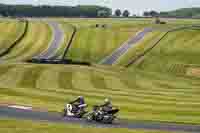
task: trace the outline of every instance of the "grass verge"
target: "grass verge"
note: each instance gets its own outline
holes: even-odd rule
[[[74,133],[86,133],[90,132],[97,133],[123,133],[121,132],[126,133],[170,133],[166,131],[157,131],[151,130],[153,131],[141,130],[136,130],[122,129],[104,128],[98,128],[98,130],[94,127],[86,127],[77,125],[67,124],[59,124],[43,122],[39,122],[20,120],[9,120],[3,119],[5,120],[0,120],[0,132],[9,133],[49,133],[58,133],[56,132],[63,133],[69,132]]]

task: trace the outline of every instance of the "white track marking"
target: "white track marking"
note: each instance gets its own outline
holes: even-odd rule
[[[32,107],[28,107],[15,105],[12,105],[7,107],[13,108],[26,110],[32,110]]]

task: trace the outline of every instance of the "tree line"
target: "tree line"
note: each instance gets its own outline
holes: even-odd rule
[[[128,10],[124,10],[123,13],[120,9],[116,9],[115,12],[115,14],[114,15],[118,17],[122,17],[121,16],[125,17],[129,17],[130,16],[130,12]]]
[[[143,14],[143,16],[148,17],[165,17],[180,18],[200,18],[200,8],[181,8],[183,9],[178,9],[173,11],[163,12],[158,12],[153,10],[151,11],[145,11]]]
[[[48,17],[46,16],[53,17],[94,17],[108,17],[112,15],[112,9],[105,7],[99,6],[87,5],[81,6],[83,5],[73,6],[55,6],[43,5],[39,6],[27,5],[12,5],[0,4],[0,15],[5,16],[25,17]]]
[[[58,6],[42,5],[38,6],[30,5],[14,5],[0,4],[0,15],[3,16],[27,17],[113,17],[112,13],[112,9],[105,7],[92,5],[88,5],[68,6]],[[182,8],[184,9],[179,9],[174,11],[164,12],[158,12],[153,10],[151,11],[145,11],[143,14],[144,17],[167,17],[186,18],[200,18],[200,8]],[[114,17],[129,17],[131,14],[129,10],[125,10],[123,11],[119,9],[116,9],[114,13]],[[136,17],[136,14],[131,16]]]

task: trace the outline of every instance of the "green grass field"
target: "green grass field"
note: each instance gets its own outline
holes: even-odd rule
[[[186,123],[200,124],[200,101],[199,96],[200,92],[199,88],[200,84],[199,80],[200,74],[199,53],[200,29],[188,29],[174,32],[169,34],[151,51],[127,69],[123,67],[154,44],[166,31],[166,29],[192,24],[197,24],[199,20],[186,20],[182,22],[179,20],[170,20],[168,25],[153,25],[150,19],[133,20],[97,19],[58,19],[65,31],[65,41],[69,40],[72,30],[69,24],[77,25],[78,31],[69,53],[66,58],[71,58],[75,60],[88,61],[96,63],[108,55],[122,43],[132,36],[138,31],[145,27],[156,27],[160,29],[149,34],[141,41],[120,58],[114,66],[108,66],[94,65],[90,67],[84,66],[62,65],[51,65],[16,63],[4,63],[0,65],[0,103],[10,103],[26,105],[31,105],[36,108],[48,109],[50,111],[60,112],[66,103],[73,99],[77,96],[82,95],[86,97],[86,102],[90,105],[101,104],[105,97],[110,97],[115,105],[120,108],[119,118],[141,121],[156,121]],[[36,55],[47,48],[52,35],[50,28],[44,23],[31,22],[26,36],[15,48],[11,53],[2,58],[7,61],[22,61]],[[4,126],[0,124],[0,131],[17,132],[17,130],[21,133],[28,131],[23,127],[33,125],[29,132],[42,132],[43,129],[51,133],[58,131],[63,132],[70,129],[75,132],[86,132],[90,131],[101,132],[108,132],[109,129],[96,130],[92,128],[59,124],[43,123],[22,122],[23,124],[15,129],[7,129],[13,127],[19,121],[11,120],[0,120],[0,122],[6,123],[7,127],[3,128]],[[114,132],[161,133],[154,131],[131,131],[124,129],[110,129]],[[98,28],[92,27],[97,23],[108,24],[108,28]],[[64,42],[58,51],[58,56],[62,55],[64,47]]]
[[[109,20],[103,19],[91,19],[89,20],[74,19],[70,20],[65,20],[66,24],[66,25],[71,24],[72,24],[77,27],[77,33],[73,41],[72,45],[66,58],[70,58],[74,60],[91,62],[96,63],[100,62],[101,60],[107,56],[108,56],[117,48],[131,37],[133,37],[136,33],[144,28],[147,24],[144,22],[131,23],[128,21],[122,22],[124,21],[117,20],[107,19]],[[106,24],[106,28],[101,28],[103,27],[96,28],[95,25],[97,24],[101,25]]]
[[[75,97],[81,95],[85,96],[88,104],[91,105],[100,104],[105,97],[110,97],[113,101],[115,105],[121,108],[120,117],[133,120],[166,121],[173,122],[196,123],[200,123],[199,113],[200,109],[199,103],[200,103],[198,92],[199,81],[197,78],[196,80],[188,78],[176,77],[168,75],[160,75],[160,73],[138,71],[138,70],[125,72],[121,72],[114,70],[107,70],[100,67],[69,66],[57,65],[53,67],[49,65],[12,64],[8,65],[1,65],[0,81],[0,86],[1,90],[0,99],[1,102],[14,102],[18,104],[32,105],[37,108],[45,108],[50,110],[48,111],[62,111],[64,104],[71,100]]]
[[[199,47],[198,43],[200,40],[199,32],[200,34],[200,29],[196,28],[192,29],[185,29],[180,31],[176,31],[168,34],[154,49],[145,56],[143,60],[141,60],[138,64],[139,68],[144,69],[147,71],[167,72],[184,74],[187,70],[186,69],[185,71],[186,67],[190,67],[191,63],[193,65],[199,65],[200,63],[198,58],[199,54]]]
[[[156,30],[154,31],[149,33],[140,41],[134,46],[130,49],[125,54],[120,57],[114,65],[121,66],[125,66],[130,63],[130,62],[136,58],[144,51],[149,48],[153,45],[154,45],[155,42],[163,36],[164,33],[165,35],[165,31],[160,31]]]
[[[80,126],[76,125],[57,124],[51,123],[37,122],[18,120],[0,120],[0,132],[9,133],[48,133],[57,133],[59,130],[59,133],[64,133],[68,132],[75,133],[86,133],[90,132],[97,133],[107,133],[113,131],[111,132],[120,133],[124,132],[129,133],[170,133],[166,131],[156,131],[154,130],[150,131],[142,130],[137,130],[119,129],[110,129],[106,128],[102,129],[100,128],[97,130],[96,128]]]
[[[166,19],[165,21],[169,22],[168,23],[167,25],[158,25],[152,24],[147,26],[154,28],[153,32],[152,32],[145,36],[143,40],[140,41],[125,54],[119,58],[119,59],[115,64],[115,65],[120,66],[125,66],[142,54],[145,51],[150,48],[168,31],[172,29],[179,28],[185,26],[198,25],[199,20],[182,20],[184,21],[176,20],[171,20]],[[182,42],[180,42],[181,40],[181,35],[176,37],[175,34],[176,32],[180,32],[181,31],[178,31],[171,33],[160,42],[159,45],[161,44],[162,46],[171,44],[170,45],[169,47],[176,44],[181,45]],[[188,43],[198,43],[191,40],[192,38],[193,40],[192,35],[189,35],[191,32],[188,29],[184,32],[190,36],[184,40],[192,41],[191,42]],[[167,40],[168,36],[170,36],[172,38],[173,35],[174,42],[172,42],[172,40]],[[198,28],[196,28],[194,29],[198,30]],[[186,45],[187,41],[183,43],[185,43]],[[188,45],[190,48],[190,44]],[[165,51],[164,47],[163,50],[164,51]],[[185,36],[187,36],[186,34]],[[173,48],[172,46],[171,48]],[[184,55],[183,53],[182,55]],[[159,56],[158,58],[160,58]],[[179,47],[180,49],[180,46]],[[155,68],[156,70],[156,67]]]
[[[69,53],[69,57],[74,60],[86,61],[91,62],[99,62],[99,61],[107,56],[123,43],[124,41],[128,40],[128,38],[134,35],[139,29],[133,29],[133,31],[127,32],[121,32],[120,29],[116,29],[114,28],[110,29],[88,28],[79,28],[73,44],[71,48]]]
[[[25,24],[24,22],[14,21],[2,21],[0,25],[0,29],[1,33],[2,33],[0,37],[0,53],[1,53],[5,52],[8,48],[12,46],[15,41],[23,34],[25,28]]]
[[[52,32],[50,28],[47,24],[39,22],[30,22],[29,24],[27,33],[23,39],[16,45],[12,51],[2,58],[3,60],[10,61],[23,61],[31,58],[39,54],[43,51],[47,49],[52,36]]]

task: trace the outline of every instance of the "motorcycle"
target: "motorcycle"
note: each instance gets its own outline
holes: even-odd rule
[[[87,106],[87,104],[80,105],[70,104],[66,104],[66,105],[63,111],[63,117],[68,117],[66,116],[70,117],[81,118],[88,112],[85,110]]]
[[[98,122],[106,124],[112,124],[113,122],[117,117],[116,115],[119,111],[119,109],[115,108],[117,109],[113,109],[110,111],[105,113],[102,108],[103,107],[95,106],[93,107],[93,111],[89,112],[86,116],[86,120],[89,122],[95,121]]]

